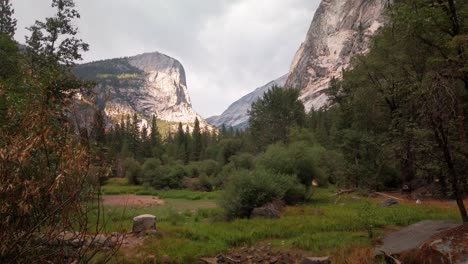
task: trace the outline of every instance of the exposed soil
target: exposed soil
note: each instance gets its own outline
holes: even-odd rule
[[[164,201],[157,197],[153,196],[131,195],[105,195],[103,196],[102,197],[102,202],[104,205],[123,206],[143,206],[141,207],[157,205],[158,206],[164,205]]]
[[[457,206],[456,201],[454,200],[444,199],[440,199],[428,197],[426,198],[421,198],[420,200],[421,204],[433,206],[441,208],[456,208]],[[380,197],[384,198],[388,198],[392,197],[397,198],[397,199],[400,203],[407,204],[416,204],[416,200],[411,197],[410,195],[406,194],[402,194],[399,192],[382,192],[382,194],[384,194],[388,196],[389,197],[383,196]],[[468,206],[468,197],[463,200],[465,201],[464,202],[465,206]]]
[[[255,263],[282,264],[288,264],[301,263],[307,256],[298,252],[294,253],[288,252],[281,252],[273,250],[270,246],[258,246],[256,247],[245,247],[233,249],[229,252],[225,254],[221,254],[215,257],[209,258],[201,258],[199,262],[201,264],[233,264],[240,263],[251,264]],[[325,260],[323,263],[327,263]],[[312,262],[315,263],[320,263],[318,262]]]

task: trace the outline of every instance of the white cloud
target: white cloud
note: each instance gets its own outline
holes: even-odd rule
[[[241,96],[287,72],[295,52],[304,39],[315,10],[320,0],[169,0],[75,0],[82,17],[78,23],[81,37],[91,45],[91,51],[85,55],[86,61],[134,55],[145,52],[159,51],[180,60],[186,68],[189,90],[195,110],[206,117],[220,113]],[[27,32],[23,28],[32,24],[35,19],[41,19],[51,13],[49,0],[14,0],[14,5],[19,23],[16,39],[22,41]]]

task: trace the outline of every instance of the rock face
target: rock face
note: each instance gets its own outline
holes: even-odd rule
[[[324,90],[328,88],[332,78],[340,78],[343,70],[349,67],[352,58],[368,51],[370,44],[370,38],[383,24],[383,10],[394,0],[323,0],[316,12],[305,41],[300,47],[292,63],[286,86],[301,89],[301,97],[307,110],[320,108],[326,105],[328,100]]]
[[[187,87],[185,71],[181,63],[175,59],[160,53],[154,52],[131,57],[115,59],[93,62],[77,66],[74,71],[79,77],[97,82],[96,92],[98,105],[104,109],[107,116],[114,121],[118,121],[124,115],[137,113],[142,120],[144,124],[151,120],[152,116],[156,115],[159,120],[188,124],[194,123],[195,118],[199,119],[203,128],[209,125],[193,110]]]
[[[221,127],[223,124],[227,127],[232,127],[242,129],[247,127],[249,118],[248,112],[251,108],[252,103],[255,102],[274,86],[284,86],[288,75],[284,75],[279,78],[263,86],[256,89],[252,92],[243,97],[229,106],[227,110],[222,113],[222,115],[213,117],[207,118],[207,122],[217,127]]]
[[[154,230],[156,229],[156,217],[153,215],[145,214],[147,215],[141,215],[134,218],[133,219],[132,233],[140,233],[145,231]]]

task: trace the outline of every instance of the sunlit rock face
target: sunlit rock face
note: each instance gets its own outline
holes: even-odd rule
[[[349,67],[352,58],[359,54],[365,54],[370,48],[370,39],[384,23],[384,18],[383,14],[386,7],[391,4],[392,0],[323,0],[316,12],[305,41],[300,47],[293,60],[288,78],[286,82],[286,87],[292,87],[301,89],[301,98],[307,110],[318,109],[326,105],[329,100],[323,90],[328,89],[331,78],[341,78],[343,70]]]
[[[147,124],[154,114],[160,120],[177,123],[193,124],[196,118],[200,119],[201,127],[210,127],[202,117],[193,110],[187,87],[185,71],[181,63],[175,59],[160,53],[154,52],[131,57],[93,62],[77,66],[74,71],[80,77],[96,81],[97,85],[95,91],[98,97],[97,101],[111,120],[118,121],[123,116],[137,114],[141,120],[142,124]]]
[[[252,92],[246,95],[240,99],[229,106],[227,110],[221,114],[223,115],[211,117],[206,120],[211,124],[220,128],[223,124],[227,127],[232,127],[236,128],[241,129],[248,127],[249,116],[248,112],[251,108],[251,105],[264,95],[264,93],[270,90],[274,86],[278,86],[282,87],[285,83],[288,75],[285,75],[273,81],[272,81],[265,85],[256,89]]]

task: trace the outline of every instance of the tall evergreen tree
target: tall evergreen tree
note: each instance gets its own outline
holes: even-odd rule
[[[249,121],[251,133],[256,142],[259,149],[263,149],[269,144],[280,141],[287,142],[290,131],[294,126],[302,127],[305,123],[305,111],[304,106],[299,99],[299,90],[282,88],[278,87],[273,87],[270,91],[266,92],[262,98],[252,104],[252,108],[249,112],[250,117]]]
[[[153,115],[151,123],[150,142],[150,146],[154,157],[161,158],[162,152],[162,142],[161,135],[158,128],[157,123],[157,119],[155,115]]]
[[[198,161],[200,160],[203,149],[203,140],[202,135],[198,118],[195,119],[194,128],[192,134],[192,139],[193,143],[192,148],[192,157],[194,161]]]
[[[12,17],[14,13],[14,9],[12,7],[12,3],[11,5],[10,0],[0,0],[0,34],[3,34],[8,36],[12,38],[14,35],[16,30],[17,20]]]
[[[105,122],[103,112],[102,110],[97,109],[94,114],[94,116],[92,128],[91,135],[95,142],[99,144],[103,144],[105,141],[106,134],[105,129]]]

